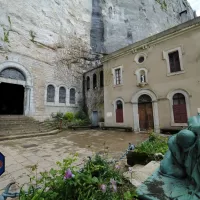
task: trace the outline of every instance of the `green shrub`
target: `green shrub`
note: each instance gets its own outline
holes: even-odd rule
[[[64,119],[67,120],[69,122],[71,122],[74,118],[74,114],[71,112],[67,112],[66,114],[65,112]]]
[[[100,156],[96,155],[96,156],[87,160],[82,170],[79,170],[74,164],[77,158],[76,156],[65,159],[61,162],[57,162],[59,168],[58,170],[52,169],[48,172],[40,173],[42,178],[38,179],[35,176],[31,178],[30,186],[27,194],[22,187],[20,193],[19,200],[95,200],[132,200],[136,197],[135,188],[130,184],[124,180],[120,170],[116,168],[114,164],[109,164],[106,159],[105,159]],[[31,181],[36,181],[36,184],[35,184]],[[40,189],[36,188],[40,185]],[[36,166],[33,170],[36,170]]]
[[[88,119],[88,117],[84,111],[81,110],[75,113],[75,119],[79,119],[84,120]]]
[[[149,154],[153,154],[160,153],[165,154],[167,152],[168,148],[168,143],[167,145],[168,138],[157,135],[153,133],[151,135],[150,133],[149,140],[146,141],[142,143],[138,146],[136,147],[135,151],[138,152],[143,152]]]
[[[102,116],[99,121],[102,122],[104,122],[104,118]]]
[[[64,116],[65,115],[61,112],[57,112],[56,114],[52,113],[51,116],[53,119],[58,120],[62,120]]]
[[[89,121],[88,120],[74,119],[73,120],[70,124],[70,125],[75,126],[84,126],[89,125]]]
[[[63,122],[64,116],[65,115],[61,112],[57,112],[56,114],[52,113],[51,116],[53,120],[54,124],[55,127],[61,129],[62,129]]]

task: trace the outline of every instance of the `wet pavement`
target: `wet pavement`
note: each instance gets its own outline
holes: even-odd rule
[[[38,173],[56,167],[56,161],[61,161],[65,158],[71,153],[79,153],[79,159],[76,164],[82,164],[85,157],[93,155],[93,153],[98,152],[102,153],[108,151],[109,156],[116,159],[120,158],[128,147],[129,142],[136,145],[147,139],[148,135],[143,133],[139,134],[138,133],[115,131],[89,130],[82,131],[64,131],[56,135],[41,137],[21,139],[9,141],[4,141],[0,142],[0,150],[6,157],[6,171],[0,178],[0,194],[2,193],[2,189],[9,183],[15,180],[17,184],[15,189],[25,183],[29,183],[29,176],[34,174],[31,170],[31,166],[38,164]]]

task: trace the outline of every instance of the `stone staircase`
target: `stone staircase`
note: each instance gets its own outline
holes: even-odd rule
[[[19,115],[13,116],[2,116],[4,115],[0,116],[0,141],[5,140],[23,138],[32,137],[49,135],[58,133],[58,129],[57,131],[50,123],[44,122],[40,122],[28,117],[22,116],[17,116]]]
[[[137,164],[129,168],[133,171],[131,173],[130,171],[123,173],[123,176],[132,183],[135,187],[139,187],[148,177],[152,175],[155,170],[160,166],[160,162],[158,161],[150,161],[146,166]],[[131,174],[132,173],[132,176]]]

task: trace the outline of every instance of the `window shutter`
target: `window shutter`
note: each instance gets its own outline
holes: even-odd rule
[[[174,121],[176,123],[187,123],[187,113],[186,104],[180,104],[178,105],[173,105]]]
[[[116,122],[119,123],[123,123],[123,109],[117,109],[116,112]]]

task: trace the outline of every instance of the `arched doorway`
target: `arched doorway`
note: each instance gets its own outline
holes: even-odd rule
[[[117,100],[116,103],[116,123],[123,123],[124,122],[123,109],[123,104],[121,100]]]
[[[1,96],[0,101],[0,115],[25,115],[29,116],[32,115],[33,105],[32,87],[33,85],[31,75],[28,70],[21,65],[15,62],[9,61],[8,61],[1,64],[0,65],[0,92]]]
[[[138,99],[138,107],[139,121],[140,129],[141,131],[145,131],[150,129],[154,129],[154,120],[153,115],[152,100],[150,96],[145,94],[143,95],[141,95]]]
[[[14,84],[10,83],[6,83],[2,82],[0,85],[0,92],[1,96],[0,101],[0,115],[23,115],[24,113],[24,89],[23,85]],[[6,79],[10,79],[17,80],[23,82],[27,81],[26,80],[25,77],[22,72],[14,68],[6,68],[0,72],[0,77]]]

